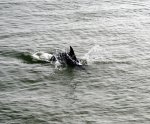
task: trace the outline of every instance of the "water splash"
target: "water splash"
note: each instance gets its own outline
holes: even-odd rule
[[[115,58],[115,56],[112,51],[113,50],[109,50],[107,47],[107,49],[103,46],[102,48],[100,45],[96,45],[92,47],[88,52],[89,53],[86,53],[82,59],[89,65],[94,63],[95,64],[101,63],[104,64],[111,64],[115,63],[128,64],[131,62],[127,61],[126,61]]]
[[[84,55],[83,59],[87,60],[88,65],[89,64],[101,61],[103,60],[103,62],[106,58],[106,55],[103,54],[106,54],[106,51],[98,45],[96,45],[90,49],[87,54]]]

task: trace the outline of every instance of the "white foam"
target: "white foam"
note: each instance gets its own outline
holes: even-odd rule
[[[32,55],[33,59],[37,60],[46,61],[50,61],[50,60],[53,55],[48,53],[42,52],[37,52],[33,54]]]

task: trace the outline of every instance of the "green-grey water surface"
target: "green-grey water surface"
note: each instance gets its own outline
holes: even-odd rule
[[[85,0],[0,0],[0,124],[149,124],[150,122],[150,0]],[[50,52],[56,49],[64,50],[71,45],[73,47],[78,58],[85,56],[88,60],[88,64],[85,68],[85,70],[73,68],[57,69],[55,66],[48,63],[38,63],[31,61],[30,53],[38,51]]]

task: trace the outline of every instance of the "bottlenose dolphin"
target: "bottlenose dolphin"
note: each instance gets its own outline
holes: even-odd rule
[[[64,52],[56,54],[58,55],[53,55],[51,58],[52,62],[53,60],[56,61],[57,61],[64,65],[75,67],[73,66],[81,66],[82,64],[80,62],[77,58],[72,47],[70,45],[70,51],[68,52]]]
[[[32,57],[37,60],[48,62],[55,63],[57,62],[61,64],[62,65],[74,67],[77,66],[82,66],[82,64],[80,62],[77,58],[72,47],[70,45],[70,51],[68,52],[61,52],[54,54],[50,54],[42,52],[38,52],[33,54]]]

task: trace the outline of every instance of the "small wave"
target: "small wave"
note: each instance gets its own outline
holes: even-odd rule
[[[95,61],[92,63],[97,64],[131,64],[131,62],[129,61],[121,61],[114,60],[110,61]]]
[[[44,61],[39,59],[35,59],[32,55],[32,53],[28,52],[20,52],[16,51],[12,50],[14,51],[5,51],[1,52],[1,55],[5,57],[16,58],[24,62],[25,63],[33,64],[36,63],[47,63],[47,61]]]
[[[30,53],[20,53],[19,57],[18,55],[17,58],[23,60],[23,62],[33,64],[38,62],[39,63],[38,61],[34,61]]]

